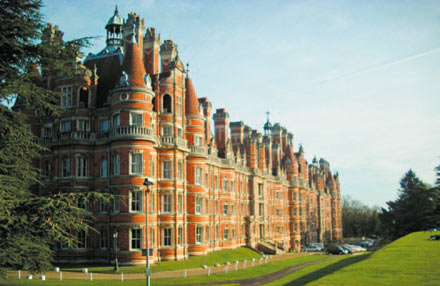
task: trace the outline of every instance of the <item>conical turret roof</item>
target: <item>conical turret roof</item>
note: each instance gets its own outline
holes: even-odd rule
[[[192,81],[188,76],[186,79],[186,98],[185,102],[186,108],[185,107],[186,115],[187,116],[195,116],[199,115],[199,102],[195,92],[194,87]]]
[[[145,79],[146,73],[144,65],[142,59],[142,54],[138,45],[135,39],[135,34],[128,37],[132,37],[131,38],[128,44],[122,68],[122,71],[126,73],[128,77],[128,82],[130,86],[135,87],[145,87]]]

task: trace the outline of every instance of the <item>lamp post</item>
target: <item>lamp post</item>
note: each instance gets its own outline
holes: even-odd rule
[[[118,271],[118,259],[117,255],[118,247],[117,243],[118,239],[118,231],[116,230],[113,234],[114,247],[115,251],[115,261],[114,270],[117,271]]]
[[[150,275],[151,277],[149,262],[149,249],[148,222],[148,194],[150,191],[149,187],[154,184],[153,180],[151,179],[145,178],[143,185],[146,186],[145,195],[146,209],[145,214],[146,212],[146,286],[150,286]]]

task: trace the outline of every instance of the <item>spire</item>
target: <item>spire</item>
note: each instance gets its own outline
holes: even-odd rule
[[[145,87],[146,83],[145,82],[145,77],[146,73],[144,65],[142,59],[142,54],[139,47],[136,42],[135,34],[133,34],[127,47],[127,49],[123,64],[122,70],[122,74],[125,73],[128,78],[127,81],[129,86],[138,87]]]
[[[185,102],[186,112],[186,116],[198,116],[199,114],[199,102],[196,95],[191,78],[187,77],[185,80],[186,86],[186,97]]]
[[[264,135],[266,136],[270,136],[271,134],[272,125],[269,120],[269,116],[270,112],[268,111],[266,112],[267,116],[267,121],[264,125],[263,130],[264,128]]]

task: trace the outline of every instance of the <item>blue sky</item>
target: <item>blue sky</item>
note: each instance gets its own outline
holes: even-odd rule
[[[395,200],[400,179],[411,167],[421,179],[430,184],[434,182],[434,167],[440,163],[440,99],[440,1],[337,1],[209,1],[97,0],[91,1],[43,0],[45,20],[59,26],[64,33],[64,40],[87,36],[102,36],[88,52],[97,52],[105,46],[105,25],[117,3],[121,17],[126,17],[128,12],[136,12],[144,18],[146,25],[156,27],[162,40],[171,39],[178,44],[179,55],[184,63],[188,62],[198,97],[207,97],[215,108],[226,107],[232,121],[241,120],[253,128],[261,130],[269,110],[272,123],[279,122],[294,133],[295,152],[302,143],[309,163],[315,155],[329,161],[333,170],[339,171],[343,193],[370,205],[384,206],[386,201]]]

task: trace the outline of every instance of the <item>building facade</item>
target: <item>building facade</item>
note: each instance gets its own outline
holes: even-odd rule
[[[272,247],[287,251],[300,249],[306,244],[342,238],[340,198],[340,186],[337,174],[332,174],[328,161],[314,159],[310,165],[305,159],[303,146],[294,152],[292,134],[278,124],[264,123],[264,135],[240,122],[230,122],[228,113],[222,108],[214,110],[207,98],[198,98],[187,68],[182,63],[175,43],[169,39],[162,42],[154,28],[146,28],[142,19],[137,14],[129,13],[127,19],[120,18],[117,8],[105,27],[107,31],[106,47],[98,54],[90,54],[78,66],[77,76],[53,80],[53,87],[64,94],[60,102],[65,111],[57,120],[47,120],[24,108],[17,102],[16,107],[27,113],[32,131],[39,136],[40,143],[49,149],[39,163],[47,188],[72,191],[96,191],[114,194],[116,198],[109,203],[103,202],[80,206],[90,209],[95,215],[95,227],[99,233],[78,233],[79,245],[77,249],[68,249],[58,244],[56,259],[61,262],[108,262],[115,258],[114,250],[117,245],[119,262],[127,264],[146,263],[141,251],[146,246],[146,208],[148,208],[148,227],[149,245],[152,249],[151,262],[185,259],[192,255],[203,255],[209,252],[247,245],[254,248]],[[44,34],[47,41],[62,40],[62,33],[55,27],[48,26]],[[147,198],[143,182],[148,177],[154,181]]]

